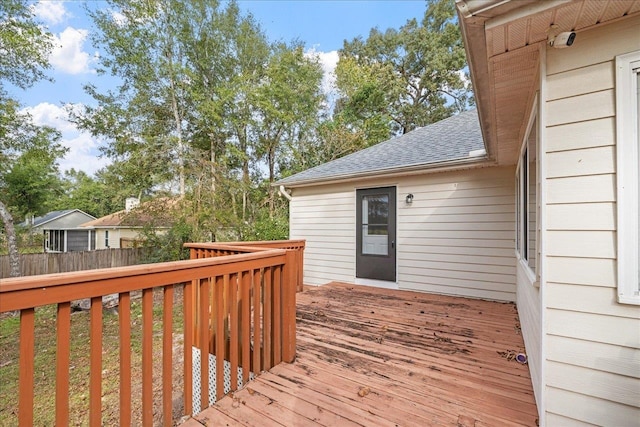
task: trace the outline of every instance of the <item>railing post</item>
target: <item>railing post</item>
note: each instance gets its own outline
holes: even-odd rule
[[[296,250],[287,250],[286,255],[282,278],[283,282],[283,291],[282,298],[283,306],[282,310],[283,314],[282,325],[282,358],[284,362],[292,363],[295,359],[296,355],[296,297],[297,285]]]
[[[192,348],[194,339],[194,305],[195,301],[194,294],[197,288],[197,281],[193,280],[185,283],[183,290],[183,303],[184,323],[183,327],[184,343],[184,415],[192,415],[193,411],[193,373],[192,356],[193,352]]]

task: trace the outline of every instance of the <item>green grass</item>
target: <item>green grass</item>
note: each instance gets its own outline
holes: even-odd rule
[[[56,311],[55,305],[36,308],[34,379],[34,421],[37,426],[55,425]],[[70,411],[71,425],[88,425],[89,407],[89,386],[90,364],[89,327],[90,317],[88,312],[72,313],[70,349]],[[18,424],[17,419],[19,375],[19,341],[20,317],[3,314],[0,318],[0,426],[13,426]],[[118,425],[119,412],[119,317],[113,310],[103,310],[102,415],[103,425]],[[132,398],[134,422],[140,414],[141,372],[142,303],[140,299],[132,298],[131,309]],[[162,300],[160,291],[154,294],[153,318],[154,322],[153,354],[154,362],[154,396],[161,397],[161,393],[155,393],[161,375],[162,323]],[[182,333],[182,305],[181,290],[177,290],[173,310],[173,333]]]

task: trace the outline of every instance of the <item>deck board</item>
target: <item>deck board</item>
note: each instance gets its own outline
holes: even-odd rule
[[[297,358],[294,364],[281,364],[260,376],[232,396],[228,396],[190,420],[208,426],[226,425],[321,426],[536,426],[537,413],[528,368],[499,354],[506,351],[525,352],[515,304],[333,283],[324,287],[308,288],[297,296]]]

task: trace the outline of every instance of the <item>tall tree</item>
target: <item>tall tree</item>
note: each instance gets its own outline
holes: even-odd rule
[[[415,19],[410,20],[398,30],[390,29],[382,32],[374,27],[365,41],[361,37],[345,43],[339,53],[340,57],[336,72],[338,88],[342,97],[339,111],[346,119],[364,131],[373,144],[387,138],[392,134],[404,133],[440,120],[456,112],[465,110],[472,101],[465,79],[465,53],[456,19],[454,2],[448,0],[429,0],[424,17],[420,23]],[[380,130],[386,128],[391,131],[385,136]]]
[[[57,161],[68,151],[58,143],[60,136],[58,132],[50,128],[33,127],[33,133],[29,138],[29,145],[10,163],[8,168],[0,172],[0,187],[13,214],[22,217],[29,215],[40,215],[47,212],[53,205],[54,199],[62,195],[62,188]]]
[[[184,194],[186,186],[185,170],[188,154],[184,125],[187,112],[186,91],[188,80],[184,70],[184,56],[177,26],[182,3],[168,0],[158,0],[146,2],[132,2],[124,0],[109,0],[109,7],[89,12],[98,30],[92,37],[94,43],[105,51],[100,60],[100,73],[108,73],[119,78],[121,83],[116,90],[105,93],[99,92],[95,86],[89,85],[85,89],[98,102],[96,107],[85,107],[84,111],[74,115],[74,121],[82,128],[108,139],[108,144],[103,148],[104,154],[117,161],[135,164],[146,173],[164,183],[176,177],[180,194]]]
[[[0,3],[0,70],[0,159],[5,173],[10,170],[18,152],[24,149],[29,136],[34,128],[29,117],[18,112],[19,103],[8,95],[5,84],[9,83],[21,89],[26,89],[45,77],[44,71],[49,67],[48,58],[52,45],[52,38],[36,21],[32,11],[25,0],[5,0]],[[7,237],[11,268],[10,275],[14,277],[20,275],[19,255],[12,216],[3,191],[0,200],[0,214]],[[24,132],[24,127],[29,127],[28,131]]]
[[[257,143],[258,155],[265,160],[268,168],[268,184],[275,182],[279,156],[287,156],[289,148],[310,137],[312,128],[317,122],[319,111],[324,98],[320,90],[320,84],[322,77],[322,69],[316,58],[305,56],[301,44],[289,46],[283,43],[276,43],[273,48],[273,53],[267,65],[264,78],[256,95],[256,107],[254,130]],[[270,217],[274,214],[275,205],[274,188],[270,184],[268,200]]]

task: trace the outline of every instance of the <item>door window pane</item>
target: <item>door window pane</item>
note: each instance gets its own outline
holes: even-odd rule
[[[388,255],[389,198],[387,194],[364,196],[362,199],[362,225],[363,229],[362,238],[362,254],[384,255]]]

